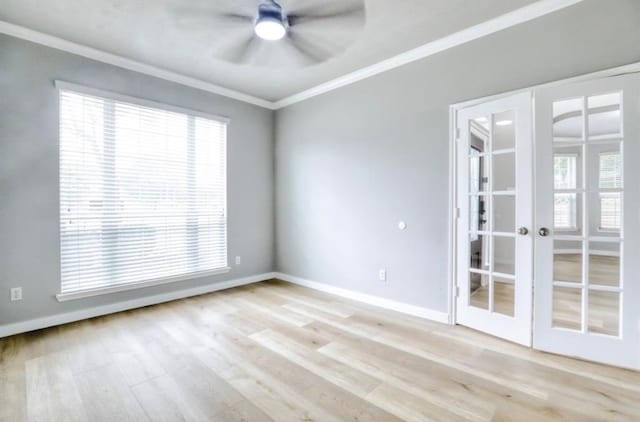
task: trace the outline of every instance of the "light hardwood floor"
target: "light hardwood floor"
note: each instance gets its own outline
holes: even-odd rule
[[[526,421],[559,420],[640,420],[640,373],[537,352],[461,327],[448,326],[368,306],[278,281],[271,281],[0,339],[0,421],[42,420],[101,421],[147,420],[160,421],[188,420],[209,421],[286,421],[503,420]]]

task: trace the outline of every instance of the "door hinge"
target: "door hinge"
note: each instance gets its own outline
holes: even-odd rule
[[[455,211],[455,218],[458,219],[460,218],[460,208],[456,208]]]
[[[460,291],[458,286],[455,286],[455,296],[456,298],[460,296]]]
[[[455,130],[455,137],[457,141],[460,140],[460,128],[456,127]]]

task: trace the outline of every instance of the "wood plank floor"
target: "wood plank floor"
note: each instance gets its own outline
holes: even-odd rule
[[[529,421],[554,420],[640,420],[640,373],[537,352],[461,327],[447,326],[364,305],[278,281],[271,281],[0,339],[0,421],[114,421],[137,420],[168,421],[283,421],[506,420]]]

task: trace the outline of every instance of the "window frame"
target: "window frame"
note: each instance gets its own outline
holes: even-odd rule
[[[204,271],[164,277],[123,284],[62,293],[57,294],[56,297],[59,302],[107,294],[165,284],[228,273],[231,269],[228,263],[229,258],[228,237],[229,230],[228,215],[229,158],[229,151],[228,146],[225,150],[225,181],[223,203],[226,220],[227,244],[226,258],[227,266]],[[200,111],[145,99],[137,97],[129,96],[59,80],[55,80],[54,84],[60,98],[60,91],[72,91],[80,94],[84,94],[146,107],[198,117],[223,123],[227,126],[227,136],[225,142],[229,143],[229,131],[231,119],[225,116],[217,115]],[[61,197],[58,189],[58,210],[60,210]],[[60,130],[60,109],[57,114],[58,122],[58,130]],[[58,142],[60,142],[60,133],[58,133]],[[60,243],[60,231],[58,235]],[[60,179],[57,184],[60,186]],[[58,222],[61,216],[58,215]]]

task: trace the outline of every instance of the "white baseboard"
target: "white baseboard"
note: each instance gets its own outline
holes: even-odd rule
[[[368,304],[391,310],[410,315],[448,324],[451,323],[448,313],[408,304],[387,299],[326,284],[297,277],[282,273],[275,273],[274,278],[280,279],[291,283],[321,291]]]
[[[180,290],[170,292],[121,302],[89,308],[71,312],[14,323],[10,324],[0,325],[0,338],[12,335],[45,328],[90,318],[137,308],[208,293],[276,278],[276,273],[264,273],[258,275],[214,283],[203,286]]]

